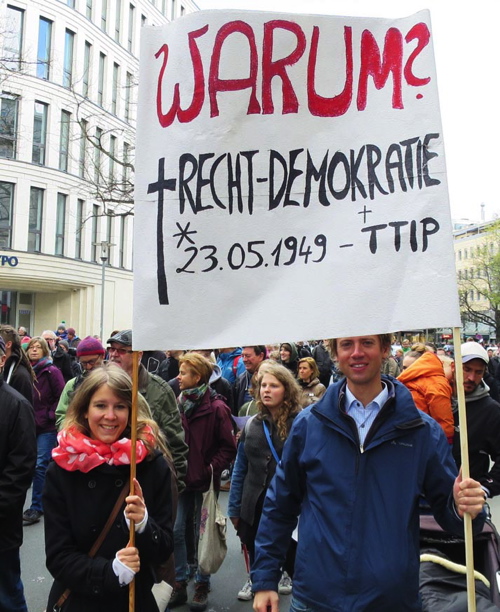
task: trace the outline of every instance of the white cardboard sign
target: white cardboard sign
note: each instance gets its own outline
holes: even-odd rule
[[[191,14],[166,26],[144,29],[141,50],[137,139],[134,259],[134,349],[211,348],[460,325],[444,152],[429,13],[424,11],[404,19],[394,20],[233,11],[208,11]]]

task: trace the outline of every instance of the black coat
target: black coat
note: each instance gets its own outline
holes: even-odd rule
[[[21,546],[23,538],[23,532],[22,513],[27,491],[31,483],[34,471],[37,453],[34,415],[32,406],[22,395],[5,383],[0,375],[0,552],[8,551]]]
[[[32,406],[33,404],[33,378],[25,365],[19,362],[20,358],[13,355],[6,360],[3,373],[6,382],[10,374],[9,385],[15,389],[29,401]]]
[[[76,376],[73,371],[72,360],[71,356],[67,353],[58,345],[51,355],[53,363],[61,372],[63,376],[65,383]]]
[[[47,471],[43,498],[45,530],[46,566],[55,579],[49,597],[47,609],[51,610],[65,589],[70,588],[72,592],[63,612],[128,612],[128,587],[121,587],[112,567],[116,552],[127,545],[129,533],[122,510],[118,515],[97,555],[91,559],[86,555],[99,535],[129,475],[129,467],[104,464],[85,474],[79,471],[67,472],[52,461]],[[158,453],[152,458],[137,464],[137,478],[142,488],[149,517],[145,532],[136,535],[136,544],[141,558],[141,570],[136,576],[136,612],[157,612],[158,608],[151,591],[154,581],[153,567],[167,560],[173,551],[171,473],[163,456]]]

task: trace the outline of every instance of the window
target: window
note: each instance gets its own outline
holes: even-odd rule
[[[458,279],[461,280],[462,278],[462,271],[460,270],[458,270]]]
[[[458,252],[458,258],[460,262],[462,259],[462,252],[460,249]]]
[[[135,27],[135,9],[134,5],[130,4],[129,7],[129,13],[128,36],[128,51],[131,52],[133,51],[134,27]]]
[[[480,301],[481,297],[481,295],[479,291],[476,292],[476,297],[477,301]]]
[[[464,259],[468,259],[468,249],[464,249]]]
[[[464,280],[467,280],[468,278],[468,272],[466,268],[463,272],[464,276],[464,278],[463,276]]]
[[[99,205],[94,204],[92,207],[92,262],[97,262],[98,236]]]
[[[106,58],[105,54],[101,52],[99,55],[99,64],[98,87],[98,103],[101,107],[103,106],[104,96],[105,68]]]
[[[183,16],[185,15],[185,8],[182,4],[180,10],[180,15]]]
[[[130,170],[129,165],[131,162],[131,148],[129,144],[125,142],[123,146],[123,167],[122,182],[127,183],[129,179],[130,174]],[[127,189],[126,184],[123,188]]]
[[[81,132],[80,135],[79,165],[79,175],[81,178],[85,178],[86,167],[87,155],[87,138],[88,122],[85,120],[81,120],[80,125]]]
[[[61,115],[60,138],[59,163],[59,170],[67,172],[68,170],[69,144],[70,142],[70,127],[71,115],[68,111],[62,110]]]
[[[82,85],[82,95],[87,98],[89,94],[89,89],[91,66],[92,47],[91,42],[85,41],[84,56],[84,67]]]
[[[92,0],[86,0],[86,17],[90,20],[92,20],[92,16],[93,4]]]
[[[40,17],[39,22],[38,44],[37,57],[37,77],[48,80],[50,76],[51,39],[52,33],[52,22],[46,18]]]
[[[119,264],[120,268],[125,268],[125,255],[126,233],[127,229],[126,224],[126,215],[122,215],[120,218],[120,234],[119,257]]]
[[[172,0],[172,5],[171,20],[173,21],[176,17],[176,0]]]
[[[6,17],[5,22],[2,27],[3,31],[2,36],[4,42],[3,47],[3,63],[6,68],[10,70],[20,70],[22,58],[22,46],[24,19],[24,11],[16,7],[7,5]]]
[[[64,54],[63,77],[63,86],[69,88],[72,86],[73,67],[74,51],[74,41],[75,35],[72,31],[67,29],[65,33],[65,49]]]
[[[107,225],[106,236],[106,240],[108,244],[108,248],[111,245],[112,241],[113,218],[111,214],[110,213],[107,217]]]
[[[16,155],[17,132],[18,112],[18,97],[2,91],[0,98],[1,105],[0,108],[0,158],[15,159]]]
[[[11,248],[13,211],[14,184],[2,181],[0,184],[0,249],[7,249]]]
[[[117,63],[113,63],[113,72],[112,95],[112,106],[111,110],[113,114],[117,115],[118,98],[119,76],[120,67]]]
[[[56,228],[55,255],[64,256],[65,229],[66,207],[67,198],[67,194],[58,193],[57,198]]]
[[[42,215],[43,211],[43,204],[44,190],[36,187],[31,187],[30,194],[29,222],[28,243],[28,252],[41,252]]]
[[[103,130],[97,126],[95,132],[94,155],[94,182],[99,185],[101,178],[101,157],[102,143],[101,144]]]
[[[147,17],[143,14],[141,14],[141,27],[143,27],[147,25]]]
[[[75,242],[75,259],[82,259],[82,244],[83,224],[84,204],[84,200],[78,198],[77,202],[76,215]]]
[[[115,168],[116,146],[116,140],[117,140],[116,136],[110,135],[109,159],[109,181],[112,187],[115,180]]]
[[[120,43],[120,39],[121,17],[121,1],[123,0],[116,0],[115,24],[115,41],[119,43]]]
[[[101,3],[101,27],[102,31],[106,33],[107,31],[107,26],[108,4],[108,0],[102,0]]]
[[[68,5],[69,7],[74,9],[75,7],[75,0],[66,0],[67,7]]]
[[[131,97],[132,79],[132,75],[128,71],[126,75],[125,98],[125,119],[128,123],[130,120],[130,107]]]
[[[34,110],[33,146],[32,147],[32,162],[42,165],[45,165],[46,161],[46,145],[47,125],[48,105],[39,101],[35,101]]]
[[[469,297],[470,295],[470,301],[474,301],[474,290],[470,290]]]

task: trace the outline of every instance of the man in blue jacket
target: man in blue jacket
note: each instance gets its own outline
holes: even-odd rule
[[[290,538],[300,515],[291,612],[421,611],[418,589],[419,561],[419,496],[424,494],[437,521],[445,530],[463,534],[463,514],[468,511],[474,519],[474,530],[480,530],[484,521],[485,493],[478,482],[458,476],[449,446],[441,428],[435,421],[416,408],[407,389],[395,380],[380,375],[381,362],[390,352],[390,334],[333,339],[331,348],[346,379],[331,386],[320,401],[300,413],[295,420],[274,479],[268,491],[256,541],[256,557],[251,577],[255,594],[254,607],[255,612],[278,612],[277,587]]]

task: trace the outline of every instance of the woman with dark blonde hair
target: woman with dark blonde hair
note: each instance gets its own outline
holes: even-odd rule
[[[23,521],[25,525],[31,525],[39,522],[43,513],[42,494],[46,471],[51,457],[51,453],[57,442],[56,434],[55,413],[59,400],[65,384],[64,379],[60,371],[53,363],[47,342],[41,337],[33,337],[28,344],[27,353],[32,368],[36,377],[33,392],[33,406],[36,426],[37,446],[37,459],[32,488],[32,498],[30,508],[23,513]]]
[[[137,477],[134,481],[134,491],[127,491],[130,477],[132,381],[124,371],[113,364],[107,364],[92,371],[77,390],[67,412],[47,474],[44,492],[46,565],[54,579],[47,606],[48,610],[57,609],[62,594],[69,588],[70,594],[63,608],[65,612],[125,612],[129,609],[127,585],[135,578],[135,610],[143,612],[158,612],[158,607],[151,590],[156,578],[153,569],[166,561],[173,551],[171,473],[164,455],[165,443],[157,425],[151,418],[148,406],[142,396],[138,396],[137,438],[136,447]],[[126,496],[106,536],[94,556],[88,554],[101,533],[121,493]],[[129,524],[133,519],[136,534],[134,546],[129,546]]]
[[[232,477],[228,508],[228,514],[243,544],[247,547],[251,566],[254,559],[254,544],[267,489],[273,477],[294,419],[301,409],[300,402],[301,393],[300,388],[291,371],[279,364],[267,363],[261,376],[257,378],[258,385],[256,396],[258,413],[248,421],[241,435]],[[252,598],[251,583],[249,579],[238,594],[238,598],[244,600]],[[291,581],[285,573],[279,585],[280,593],[286,594],[291,592]]]
[[[319,382],[319,370],[315,360],[311,357],[306,357],[299,360],[298,365],[298,381],[301,388],[301,407],[304,408],[318,401],[326,391],[325,386]]]
[[[185,440],[189,447],[186,487],[179,496],[177,514],[174,530],[176,577],[175,587],[169,604],[170,608],[184,604],[187,600],[187,584],[189,576],[186,537],[193,528],[192,518],[196,515],[195,525],[199,525],[202,497],[210,487],[213,476],[215,490],[220,490],[220,477],[223,470],[228,469],[236,453],[236,448],[230,410],[223,398],[210,388],[209,383],[214,364],[198,353],[190,352],[179,357],[179,373],[178,377],[180,392],[178,402],[185,434]],[[210,575],[202,573],[198,567],[195,577],[195,591],[190,606],[191,610],[206,610],[210,583]]]

